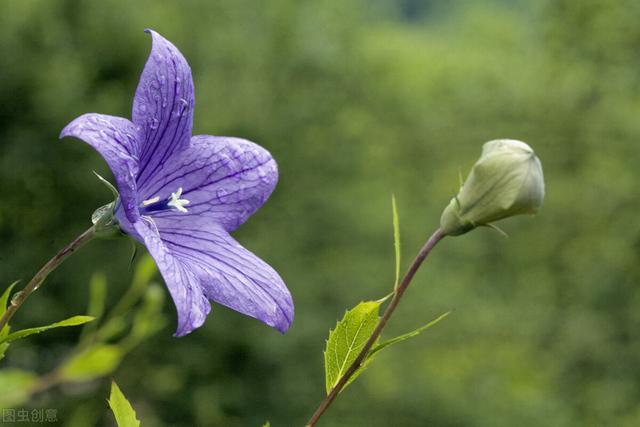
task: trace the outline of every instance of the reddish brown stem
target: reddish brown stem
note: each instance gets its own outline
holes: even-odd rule
[[[73,253],[94,237],[94,227],[92,226],[61,250],[41,268],[26,286],[19,292],[14,295],[8,307],[0,319],[0,330],[2,330],[16,312],[25,301],[44,281],[48,275]]]
[[[395,290],[393,297],[389,304],[386,308],[376,328],[354,361],[320,404],[308,422],[306,427],[313,427],[332,403],[354,373],[358,370],[365,359],[369,351],[382,332],[391,316],[395,310],[408,286],[411,282],[415,274],[422,264],[424,260],[439,241],[446,236],[439,227],[430,237],[418,253],[402,280]]]

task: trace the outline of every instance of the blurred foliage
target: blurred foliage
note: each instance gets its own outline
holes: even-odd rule
[[[145,425],[256,426],[269,419],[274,426],[303,425],[323,395],[322,352],[327,331],[349,306],[386,293],[394,281],[393,242],[388,199],[394,191],[402,218],[403,248],[408,260],[435,227],[442,209],[457,188],[458,170],[470,167],[484,141],[502,137],[520,138],[533,146],[544,164],[548,193],[541,216],[510,220],[503,225],[510,240],[484,229],[441,243],[417,277],[388,329],[389,336],[417,327],[445,310],[456,311],[428,334],[380,357],[375,367],[344,392],[322,421],[323,426],[472,426],[476,427],[640,425],[640,279],[638,201],[640,115],[640,2],[633,0],[450,1],[390,0],[294,1],[152,1],[7,0],[0,2],[0,254],[0,284],[30,277],[52,254],[87,227],[92,210],[108,201],[110,196],[90,171],[110,176],[101,158],[81,141],[55,142],[60,129],[76,116],[89,111],[128,116],[134,89],[151,43],[143,28],[152,27],[176,44],[192,65],[196,90],[195,132],[247,137],[270,149],[280,165],[280,183],[270,201],[235,234],[241,242],[276,267],[290,287],[296,304],[296,321],[284,337],[251,319],[216,306],[204,327],[183,339],[172,338],[176,313],[170,303],[162,311],[171,322],[151,339],[136,347],[114,373]],[[50,323],[85,310],[92,271],[104,271],[109,284],[105,307],[112,308],[130,283],[129,243],[118,240],[93,242],[60,268],[14,318],[16,328]],[[61,425],[82,426],[109,424],[104,403],[109,384],[100,380],[80,394],[77,387],[59,387],[37,395],[28,405],[57,408]],[[70,352],[77,337],[72,327],[13,343],[0,367],[48,373]],[[116,320],[105,334],[117,336],[123,330]],[[131,316],[127,307],[115,317]]]
[[[15,341],[55,328],[84,325],[83,333],[78,337],[78,343],[64,356],[56,367],[46,374],[40,375],[30,370],[13,368],[0,369],[0,408],[15,408],[27,404],[34,398],[55,387],[85,385],[94,380],[103,378],[114,373],[128,352],[164,327],[166,323],[162,310],[164,296],[159,289],[159,285],[150,282],[157,270],[150,256],[145,256],[137,265],[130,288],[125,293],[112,310],[105,310],[106,282],[102,274],[95,274],[92,278],[90,284],[89,312],[95,316],[77,316],[42,327],[22,329],[9,333],[9,327],[5,327],[0,333],[0,345],[12,343],[10,351],[14,351]],[[9,294],[15,283],[7,288],[0,298],[0,314],[2,313]],[[0,350],[6,353],[8,347],[4,346]]]

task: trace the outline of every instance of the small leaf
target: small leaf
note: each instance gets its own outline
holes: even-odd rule
[[[271,427],[271,425],[269,421],[268,421],[264,423],[262,427]]]
[[[114,380],[112,382],[110,397],[108,401],[110,407],[113,412],[118,427],[140,427],[140,422],[136,417],[135,411]]]
[[[87,311],[88,315],[93,317],[98,321],[91,322],[85,325],[83,328],[81,336],[84,341],[88,335],[95,331],[98,326],[100,320],[104,314],[105,310],[105,303],[107,292],[107,281],[105,275],[102,273],[96,273],[92,275],[89,285],[90,293]]]
[[[35,373],[18,369],[5,369],[0,372],[0,390],[3,390],[0,394],[0,408],[9,408],[21,405],[27,402],[31,394],[30,390],[37,381],[37,376]]]
[[[0,317],[2,317],[6,311],[9,297],[13,288],[19,281],[16,281],[9,285],[0,297]],[[0,337],[9,332],[9,325],[7,324],[0,331]]]
[[[378,312],[381,302],[377,301],[362,302],[352,309],[346,312],[342,320],[338,322],[335,329],[330,331],[324,354],[325,362],[326,390],[330,392],[354,361],[364,345],[375,329],[379,322]],[[355,378],[359,372],[357,371],[351,378]]]
[[[8,349],[9,345],[8,343],[3,343],[1,344],[0,345],[0,360],[2,360],[3,359],[7,349]]]
[[[77,326],[94,320],[94,318],[90,316],[73,316],[73,317],[45,326],[25,329],[14,332],[1,338],[0,339],[0,343],[8,343],[19,339],[51,329],[61,327]]]
[[[91,278],[89,285],[90,289],[90,297],[87,312],[87,314],[97,319],[101,318],[104,313],[107,290],[107,283],[105,275],[102,273],[95,273]]]
[[[7,306],[7,302],[8,302],[11,291],[16,284],[20,281],[16,281],[9,285],[0,297],[0,316],[1,316],[5,313]]]
[[[132,288],[136,289],[138,295],[142,294],[153,277],[156,275],[157,271],[156,265],[152,257],[147,255],[140,259],[136,265],[136,267],[132,281]]]
[[[165,291],[159,285],[151,284],[144,296],[143,303],[136,312],[133,321],[131,335],[140,340],[154,334],[166,325],[166,320],[162,314],[162,309],[165,297]]]
[[[109,374],[117,368],[124,354],[117,345],[99,344],[89,348],[82,352],[75,355],[62,366],[59,371],[60,378],[64,381],[70,381],[79,382],[92,380]]]
[[[142,305],[137,307],[133,320],[133,323],[130,334],[123,340],[119,343],[125,351],[129,351],[143,340],[154,334],[166,326],[167,321],[162,312],[162,308],[165,297],[165,292],[158,284],[151,284],[145,293]]]
[[[127,320],[120,316],[111,318],[100,327],[97,332],[95,340],[100,341],[107,341],[112,339],[117,336],[122,334],[128,326]]]
[[[423,331],[433,326],[442,320],[450,314],[450,312],[446,312],[430,322],[423,326],[415,330],[399,336],[388,340],[381,343],[373,346],[367,356],[367,360],[371,358],[378,352],[383,349],[387,347],[408,339],[413,337],[419,334]]]
[[[399,283],[400,277],[401,255],[400,232],[399,223],[399,219],[396,202],[395,195],[392,195],[392,202],[393,224],[394,237],[395,257],[395,287],[397,287]]]
[[[378,341],[374,344],[359,368],[354,373],[351,377],[345,384],[345,388],[370,365],[377,353],[381,350],[389,346],[417,335],[424,330],[429,328],[437,323],[449,314],[449,312],[447,312],[425,325],[413,331],[391,339],[379,344]]]
[[[151,280],[157,272],[157,269],[155,263],[151,257],[147,255],[141,258],[141,259],[136,265],[136,267],[131,284],[124,296],[120,300],[110,314],[111,317],[117,317],[125,313],[142,298]]]

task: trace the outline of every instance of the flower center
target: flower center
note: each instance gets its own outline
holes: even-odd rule
[[[184,207],[191,202],[189,200],[180,198],[183,191],[181,186],[177,191],[172,193],[170,197],[162,201],[159,196],[154,197],[143,201],[140,210],[142,214],[169,210],[173,210],[185,213],[189,211]]]

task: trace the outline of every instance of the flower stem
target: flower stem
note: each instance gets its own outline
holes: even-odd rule
[[[11,301],[5,312],[0,319],[0,331],[4,328],[15,313],[25,301],[44,281],[49,274],[54,270],[66,259],[86,243],[91,240],[94,236],[95,227],[93,225],[61,250],[41,268],[26,286],[12,297]]]
[[[369,351],[385,327],[389,319],[395,310],[405,292],[424,260],[439,241],[443,239],[445,235],[439,227],[429,238],[417,255],[400,283],[395,290],[393,297],[389,304],[386,308],[376,328],[354,361],[320,404],[306,425],[308,427],[313,427],[332,403],[351,377],[358,369],[364,361]]]

